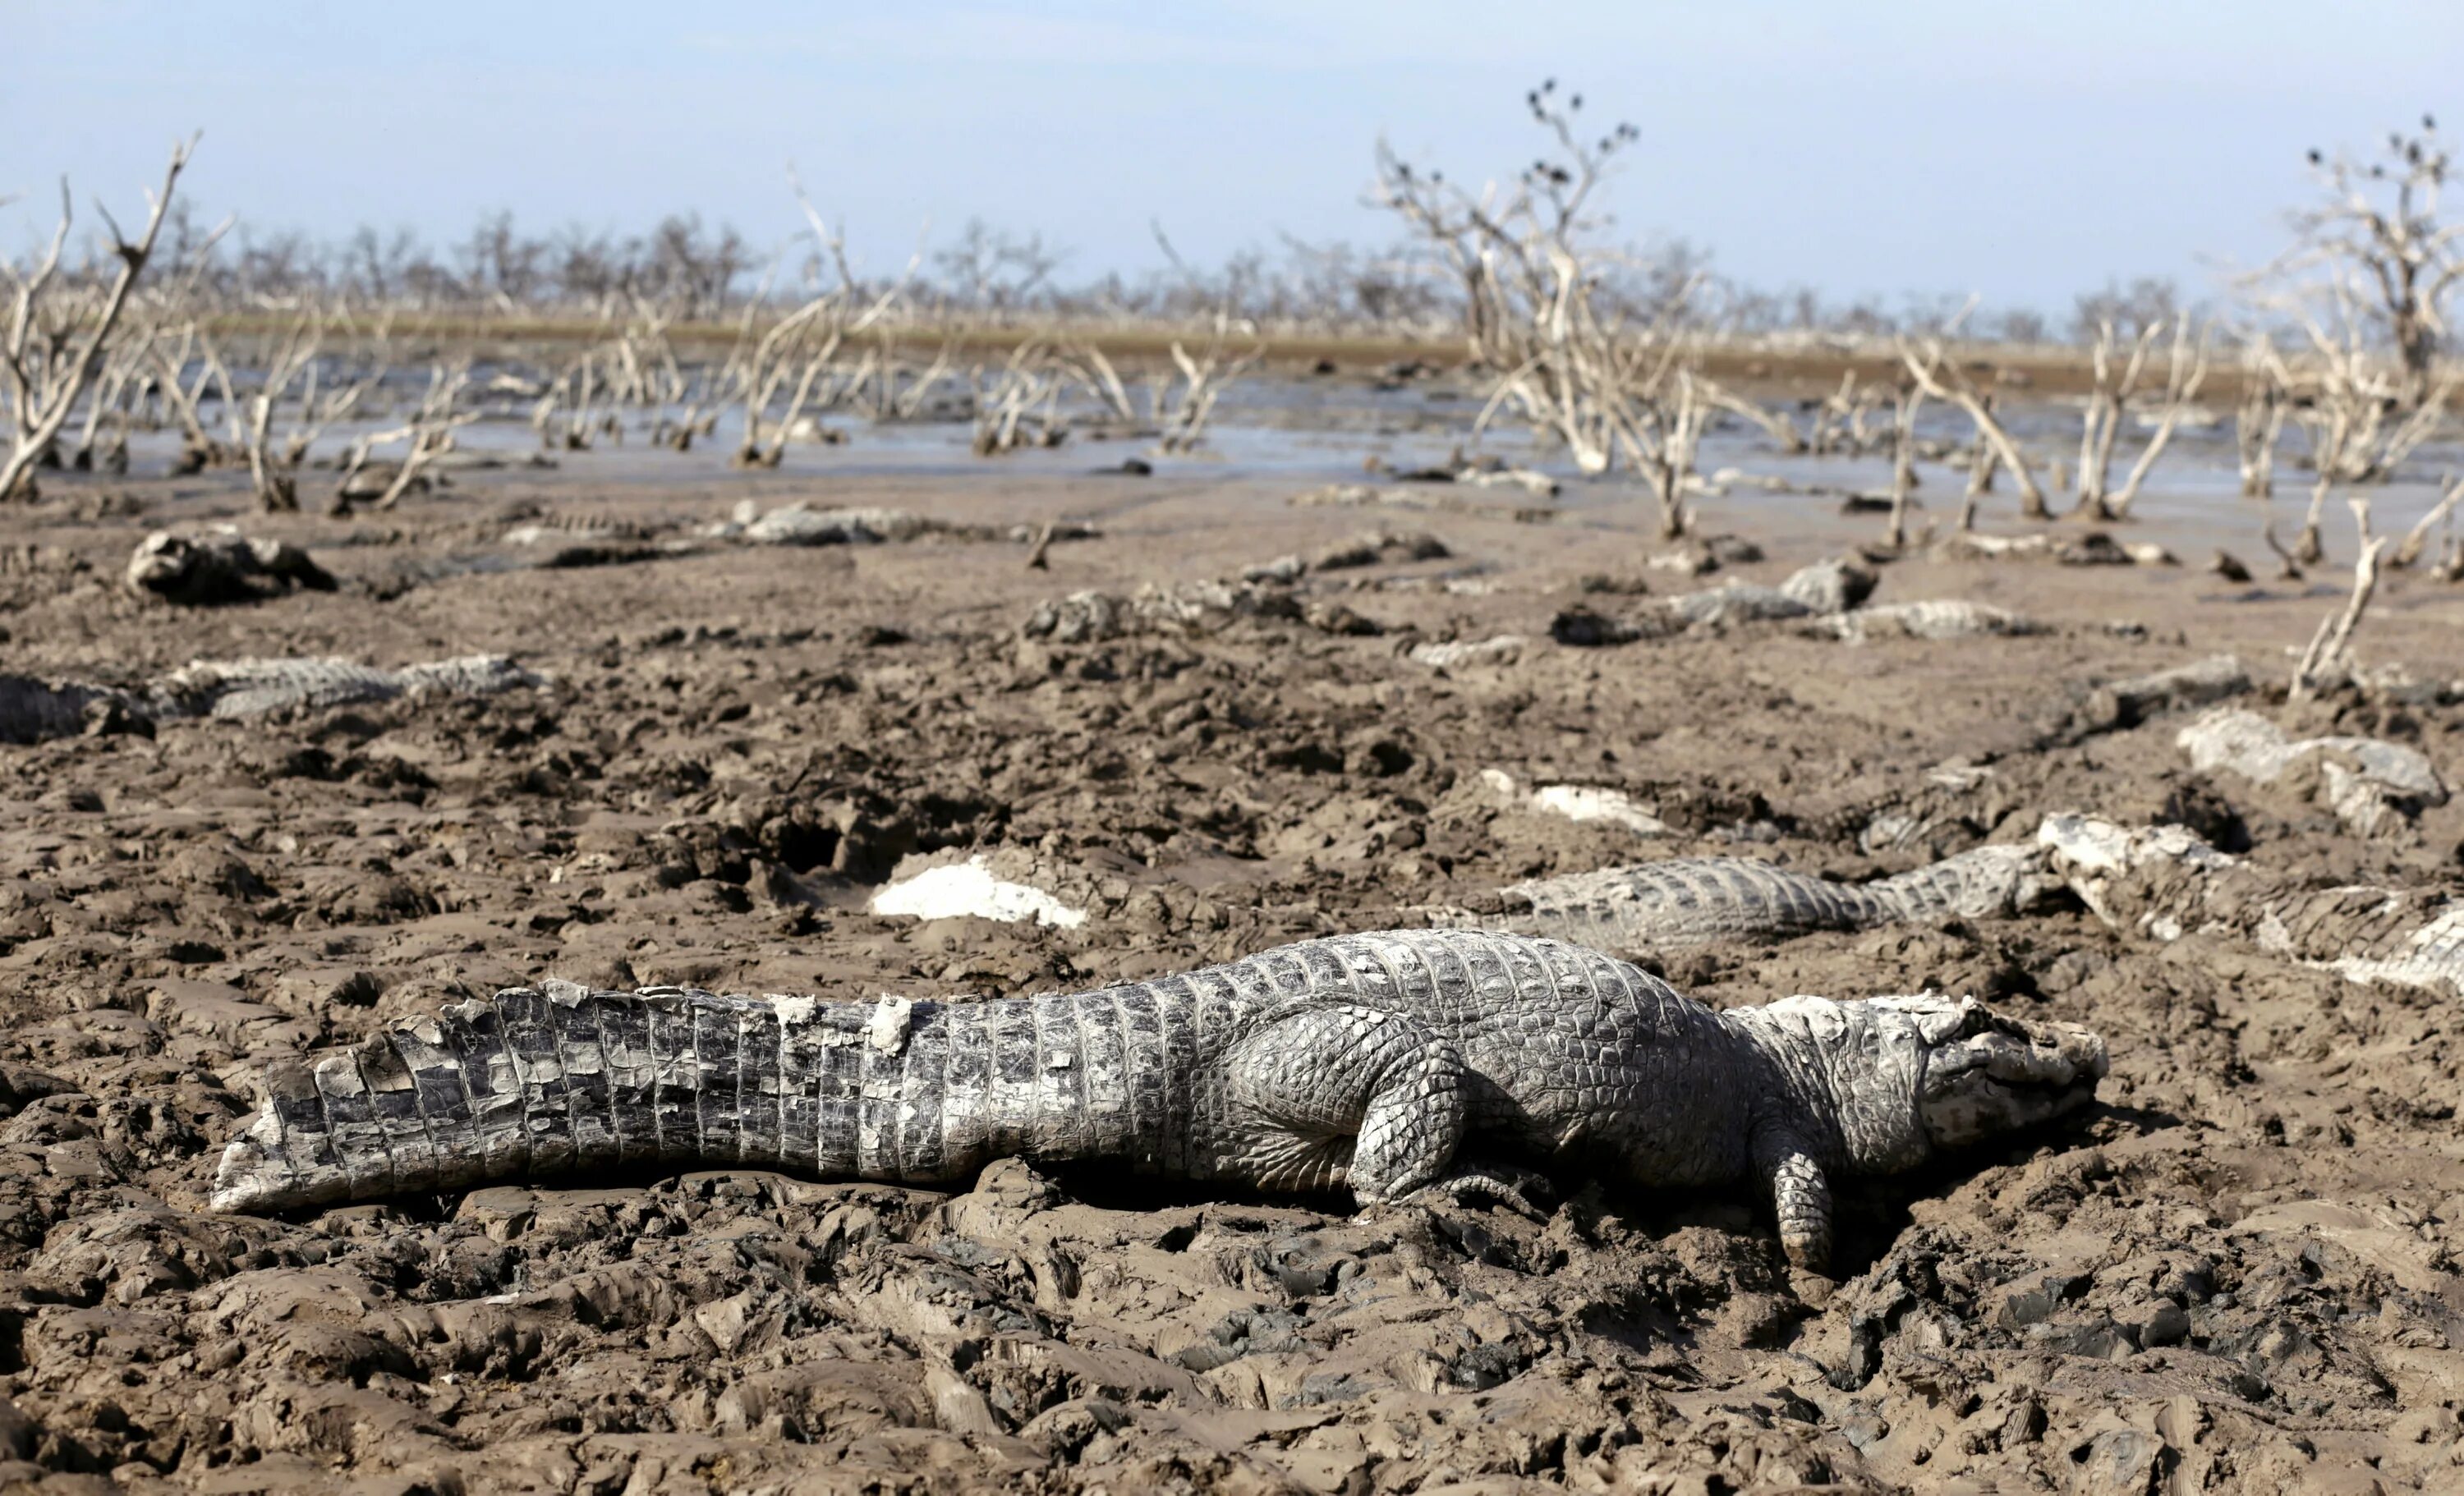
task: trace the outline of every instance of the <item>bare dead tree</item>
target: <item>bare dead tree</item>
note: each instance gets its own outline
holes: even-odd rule
[[[1958,406],[1969,417],[1979,437],[1991,447],[2000,466],[2010,472],[2020,489],[2022,517],[2040,520],[2052,518],[2044,495],[2017,443],[1999,420],[1990,401],[1949,357],[1944,341],[1967,314],[1965,310],[1939,334],[1917,339],[1901,338],[1896,345],[1903,363],[1925,396]]]
[[[1677,539],[1694,529],[1689,495],[1699,481],[1695,472],[1699,444],[1712,407],[1703,397],[1693,368],[1681,365],[1666,379],[1654,382],[1649,398],[1638,401],[1634,433],[1627,438],[1635,464],[1641,469],[1651,486],[1658,508],[1659,533],[1661,539]]]
[[[326,313],[313,310],[299,317],[269,350],[259,386],[243,402],[229,365],[213,340],[200,338],[201,346],[219,390],[234,449],[246,455],[259,510],[269,513],[297,511],[297,473],[330,426],[351,414],[383,376],[381,367],[337,388],[323,386],[323,345],[328,320]],[[286,428],[276,427],[287,404],[293,411]]]
[[[689,452],[695,438],[715,433],[720,408],[733,402],[749,382],[748,363],[764,331],[759,321],[762,308],[767,304],[777,267],[775,263],[737,313],[736,337],[725,358],[715,368],[706,366],[679,396],[683,407],[671,422],[663,417],[654,423],[651,440],[679,452]]]
[[[2372,346],[2359,288],[2343,276],[2331,280],[2324,293],[2325,314],[2309,299],[2277,303],[2299,324],[2310,349],[2295,372],[2294,418],[2305,430],[2312,466],[2331,483],[2370,483],[2389,480],[2411,453],[2437,434],[2464,373],[2444,364],[2432,365],[2427,398],[2409,407],[2396,376]]]
[[[2347,500],[2355,518],[2360,549],[2354,567],[2352,591],[2343,608],[2322,620],[2293,676],[2288,697],[2297,701],[2309,698],[2325,686],[2348,675],[2350,644],[2374,594],[2382,555],[2388,542],[2387,538],[2371,536],[2369,501],[2355,495]]]
[[[1265,347],[1260,342],[1244,354],[1233,355],[1229,346],[1235,329],[1254,335],[1255,327],[1237,317],[1233,290],[1227,286],[1212,298],[1215,304],[1204,319],[1205,337],[1194,355],[1179,338],[1173,341],[1169,349],[1178,379],[1158,375],[1149,381],[1149,416],[1158,432],[1158,449],[1167,454],[1187,451],[1199,445],[1218,401],[1226,388],[1263,356]],[[1158,220],[1151,226],[1156,244],[1194,296],[1205,296],[1207,288],[1176,250]],[[1116,376],[1095,390],[1107,405],[1121,408],[1119,385]],[[1109,368],[1097,352],[1099,377]]]
[[[2393,569],[2407,569],[2415,564],[2424,551],[2431,532],[2448,520],[2464,497],[2464,478],[2449,477],[2443,481],[2441,497],[2424,515],[2387,559],[2385,564]]]
[[[851,381],[850,404],[868,419],[876,422],[907,422],[921,418],[956,367],[958,344],[956,327],[944,329],[932,358],[919,365],[903,356],[900,341],[894,336],[884,338],[867,374]]]
[[[1898,391],[1895,382],[1877,380],[1861,385],[1847,413],[1849,451],[1854,452],[1887,451],[1894,438],[1892,420],[1897,408]]]
[[[1067,437],[1068,426],[1060,413],[1060,401],[1067,380],[1067,368],[1041,339],[1023,341],[997,369],[980,363],[975,371],[976,429],[971,450],[979,456],[1001,455],[1032,447],[1056,447]]]
[[[1906,513],[1917,479],[1915,466],[1917,455],[1916,421],[1925,396],[1923,383],[1912,381],[1901,390],[1894,419],[1894,463],[1886,549],[1896,552],[1906,548]]]
[[[671,301],[654,299],[627,288],[628,316],[613,341],[611,363],[614,369],[618,397],[652,413],[654,429],[670,408],[684,401],[690,382],[668,333],[679,312]]]
[[[830,227],[814,207],[791,165],[787,180],[814,236],[818,255],[835,271],[835,282],[780,319],[755,342],[742,375],[744,434],[733,463],[739,467],[777,468],[781,462],[787,442],[809,404],[821,393],[825,408],[836,403],[836,393],[825,387],[834,377],[836,359],[849,338],[866,332],[883,319],[903,294],[917,262],[912,260],[906,274],[859,306],[859,283],[847,257],[843,232]],[[769,409],[792,375],[794,383],[783,412],[773,420]]]
[[[2302,526],[2293,547],[2293,555],[2305,564],[2315,564],[2324,559],[2321,524],[2326,501],[2334,487],[2330,469],[2321,468],[2313,485]]]
[[[181,427],[185,443],[174,471],[188,474],[233,460],[232,451],[209,433],[203,417],[202,404],[215,370],[212,362],[197,355],[201,340],[196,320],[192,318],[182,328],[176,343],[158,341],[149,347],[156,370],[155,389]],[[192,359],[198,367],[192,384],[187,381],[186,371]]]
[[[1263,345],[1235,357],[1227,349],[1231,319],[1227,313],[1219,313],[1212,322],[1211,332],[1195,356],[1177,339],[1169,347],[1180,379],[1156,389],[1151,402],[1159,431],[1159,449],[1168,453],[1185,452],[1197,447],[1223,391],[1264,355]]]
[[[2319,200],[2292,216],[2299,242],[2272,272],[2279,279],[2323,269],[2338,282],[2356,281],[2368,286],[2367,318],[2392,343],[2400,369],[2396,395],[2407,412],[2429,403],[2437,381],[2432,375],[2447,329],[2446,305],[2464,272],[2458,242],[2464,227],[2440,224],[2440,196],[2452,174],[2452,155],[2428,116],[2415,133],[2391,132],[2377,158],[2365,162],[2341,151],[2330,157],[2314,148],[2308,161],[2320,193]]]
[[[151,337],[148,331],[117,339],[104,349],[99,373],[92,384],[85,404],[85,415],[66,466],[75,471],[126,471],[129,407],[141,394]],[[97,452],[106,416],[115,425],[112,444]]]
[[[583,451],[591,449],[599,424],[597,403],[601,392],[608,386],[600,370],[604,345],[594,344],[569,361],[551,380],[533,407],[530,422],[545,451]]]
[[[2448,301],[2464,272],[2463,227],[2439,224],[2439,198],[2452,170],[2450,154],[2427,117],[2418,134],[2392,133],[2382,157],[2365,165],[2341,153],[2332,160],[2314,149],[2309,160],[2321,190],[2319,202],[2294,215],[2296,246],[2273,265],[2244,281],[2244,294],[2265,314],[2297,323],[2307,340],[2307,354],[2285,375],[2294,417],[2305,430],[2315,484],[2297,555],[2314,561],[2322,551],[2319,531],[2326,495],[2337,485],[2386,481],[2414,451],[2437,435],[2463,377],[2441,357]]]
[[[184,213],[178,214],[180,231],[168,249],[188,263],[166,282],[160,274],[134,293],[119,332],[101,348],[101,365],[85,401],[85,415],[67,466],[76,471],[102,470],[122,473],[127,470],[127,440],[132,426],[144,415],[152,398],[156,345],[165,339],[166,324],[184,320],[193,329],[193,307],[198,281],[214,249],[235,221],[230,218],[193,238]],[[111,428],[107,446],[102,444],[106,420]]]
[[[829,371],[847,332],[834,298],[825,296],[793,311],[761,337],[746,365],[742,389],[742,435],[732,464],[748,468],[776,468],[781,463],[789,435],[812,397],[816,383]],[[790,390],[785,408],[773,422],[768,413],[783,390]]]
[[[2271,339],[2261,332],[2248,336],[2243,365],[2242,392],[2236,417],[2236,440],[2241,495],[2265,500],[2273,495],[2275,454],[2288,411],[2288,375],[2283,359]]]
[[[1784,455],[1800,455],[1809,451],[1809,442],[1784,411],[1772,408],[1740,395],[1698,374],[1695,380],[1700,397],[1709,406],[1736,416],[1762,429]]]
[[[2435,580],[2450,583],[2464,582],[2464,537],[2450,535],[2443,540],[2440,558],[2432,566],[2430,573]]]
[[[2075,516],[2103,518],[2110,467],[2126,406],[2145,368],[2149,351],[2162,328],[2157,324],[2143,326],[2131,341],[2126,356],[2116,369],[2117,334],[2109,319],[2100,324],[2092,354],[2093,387],[2085,408],[2077,475]]]
[[[1700,354],[1690,313],[1694,278],[1681,276],[1640,309],[1607,292],[1612,275],[1628,266],[1594,242],[1602,223],[1592,205],[1617,155],[1639,138],[1632,126],[1622,123],[1591,141],[1576,131],[1580,96],[1560,98],[1552,81],[1526,95],[1530,115],[1551,136],[1554,150],[1506,186],[1473,193],[1402,161],[1380,143],[1375,201],[1398,215],[1462,285],[1467,353],[1495,373],[1494,387],[1474,427],[1476,436],[1503,410],[1511,410],[1539,436],[1564,446],[1580,473],[1600,475],[1622,462],[1646,476],[1660,500],[1661,531],[1684,526],[1695,448],[1710,407],[1695,376]]]
[[[1976,429],[1969,446],[1968,478],[1958,523],[1958,533],[1966,534],[1973,532],[1975,515],[1981,498],[1993,491],[1995,476],[2000,465],[1997,450],[1981,429]],[[1982,401],[1988,410],[1991,410],[1992,399],[1990,394]]]
[[[2194,403],[2209,370],[2210,331],[2203,328],[2193,341],[2189,313],[2175,319],[2167,362],[2166,382],[2156,424],[2120,490],[2101,501],[2102,517],[2116,521],[2126,518],[2146,478]]]
[[[1854,368],[1842,372],[1839,387],[1824,396],[1813,412],[1812,430],[1808,440],[1809,451],[1817,455],[1830,455],[1849,441],[1850,415],[1857,403],[1857,377]]]
[[[1895,407],[1897,395],[1887,384],[1877,382],[1860,385],[1849,400],[1843,414],[1846,437],[1845,450],[1852,454],[1861,454],[1887,445],[1890,438],[1886,423],[1879,431],[1873,422],[1887,409]]]
[[[671,403],[679,408],[671,418],[664,404],[653,423],[650,440],[679,452],[689,452],[695,438],[713,433],[717,420],[716,408],[729,401],[740,376],[742,355],[748,343],[749,329],[740,328],[737,342],[723,362],[715,367],[707,365],[690,373],[679,369]]]
[[[2289,550],[2277,536],[2273,519],[2263,522],[2261,533],[2263,543],[2277,557],[2279,563],[2278,581],[2301,581],[2304,575],[2300,562],[2293,551]]]
[[[337,486],[330,513],[347,515],[355,499],[374,491],[368,507],[378,511],[391,511],[407,493],[429,486],[429,471],[437,460],[453,449],[457,429],[478,419],[479,412],[456,409],[471,378],[471,361],[466,357],[450,364],[441,362],[431,365],[429,384],[411,419],[399,429],[373,433],[354,444]],[[372,461],[374,452],[396,442],[408,443],[404,456],[387,475]],[[382,485],[371,485],[369,478],[382,475]]]
[[[1057,363],[1108,418],[1137,429],[1161,434],[1156,407],[1159,402],[1160,388],[1154,381],[1148,384],[1148,404],[1142,408],[1113,361],[1093,341],[1078,340],[1061,344],[1054,355]]]
[[[0,499],[32,495],[32,470],[52,451],[55,439],[100,366],[136,285],[150,261],[181,172],[185,169],[198,138],[174,145],[160,192],[149,193],[145,228],[132,241],[99,203],[97,209],[112,237],[111,254],[119,263],[107,285],[89,291],[64,291],[56,279],[72,219],[71,196],[65,178],[61,186],[61,218],[47,251],[29,272],[0,265],[11,283],[9,321],[0,332],[0,396],[5,396],[11,430],[11,451],[0,462]]]

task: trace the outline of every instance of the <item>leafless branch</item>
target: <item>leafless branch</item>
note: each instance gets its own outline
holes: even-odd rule
[[[2360,552],[2354,567],[2352,593],[2342,610],[2322,620],[2293,676],[2289,694],[2292,700],[2305,700],[2335,680],[2348,676],[2350,642],[2374,594],[2382,554],[2389,541],[2385,538],[2371,536],[2368,499],[2357,496],[2349,499],[2360,541]]]
[[[2385,563],[2392,569],[2408,569],[2419,560],[2431,531],[2447,520],[2464,498],[2464,478],[2451,477],[2444,481],[2442,495],[2406,536]]]
[[[46,253],[29,274],[9,273],[14,283],[7,327],[0,329],[0,398],[5,398],[11,425],[11,449],[0,465],[0,499],[31,492],[31,470],[43,458],[101,363],[101,355],[112,341],[133,290],[152,255],[178,181],[199,139],[194,136],[172,148],[160,192],[148,192],[148,216],[143,231],[131,241],[104,212],[119,268],[99,297],[56,309],[47,305],[72,218],[68,184],[61,182],[61,218]],[[37,325],[49,321],[45,337],[36,341]]]

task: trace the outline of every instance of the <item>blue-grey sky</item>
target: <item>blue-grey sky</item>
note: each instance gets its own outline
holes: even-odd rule
[[[528,225],[639,230],[669,209],[694,209],[775,244],[799,228],[781,170],[789,159],[872,271],[894,268],[926,224],[944,242],[972,215],[1067,247],[1067,278],[1154,266],[1151,217],[1198,261],[1292,235],[1377,241],[1388,230],[1361,202],[1377,136],[1462,179],[1510,173],[1538,143],[1519,96],[1544,75],[1584,91],[1596,120],[1629,119],[1643,132],[1610,198],[1626,234],[1693,239],[1731,276],[1766,288],[1808,284],[1832,297],[1976,291],[1991,304],[2066,309],[2072,294],[2117,276],[2170,274],[2199,291],[2212,260],[2259,261],[2277,249],[2308,145],[2364,144],[2428,108],[2464,116],[2464,7],[2452,0],[2148,0],[2006,5],[1962,0],[1733,0],[1683,7],[1652,0],[1245,0],[1232,4],[846,4],[388,0],[381,4],[167,0],[0,0],[0,45],[14,60],[0,95],[0,251],[24,245],[66,169],[81,197],[133,206],[176,134],[207,132],[187,185],[201,209],[335,236],[364,221],[455,240],[480,212],[507,207]]]

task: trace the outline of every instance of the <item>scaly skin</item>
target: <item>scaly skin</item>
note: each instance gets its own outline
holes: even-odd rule
[[[152,683],[140,698],[144,714],[160,719],[187,715],[236,718],[297,708],[319,708],[425,693],[478,696],[538,682],[538,678],[502,656],[482,655],[419,663],[393,670],[335,658],[246,659],[225,662],[194,662]]]
[[[26,743],[79,732],[90,711],[108,708],[158,722],[191,717],[242,718],[293,709],[314,709],[420,694],[480,695],[539,683],[539,678],[502,656],[479,655],[415,664],[396,670],[366,666],[341,659],[290,658],[197,661],[129,693],[100,686],[51,683],[21,676],[0,675],[0,742]]]
[[[1364,1203],[1474,1180],[1457,1159],[1466,1139],[1547,1166],[1653,1186],[1706,1186],[1758,1175],[1771,1193],[1791,1259],[1818,1267],[1829,1245],[1829,1176],[1909,1168],[1935,1150],[2059,1114],[2088,1101],[2105,1067],[2102,1044],[2081,1030],[2031,1030],[1969,1003],[1931,997],[1842,1003],[1806,997],[1723,1015],[1689,1001],[1630,964],[1559,942],[1473,932],[1404,931],[1314,940],[1182,976],[1082,993],[958,1003],[733,998],[675,988],[607,994],[564,984],[513,990],[402,1024],[356,1047],[269,1075],[267,1107],[225,1151],[212,1200],[218,1210],[275,1209],[634,1164],[784,1167],[816,1175],[932,1184],[964,1180],[995,1157],[1118,1160],[1135,1173],[1300,1192],[1348,1187]]]
[[[2045,852],[2033,846],[1991,846],[1973,849],[1907,873],[1864,884],[1843,884],[1741,858],[1675,859],[1523,883],[1499,891],[1491,911],[1437,910],[1430,916],[1435,924],[1510,931],[1579,942],[1604,950],[1635,954],[1735,939],[1781,939],[1821,930],[1857,930],[1896,922],[1999,915],[2025,910],[2055,884],[2045,873]]]

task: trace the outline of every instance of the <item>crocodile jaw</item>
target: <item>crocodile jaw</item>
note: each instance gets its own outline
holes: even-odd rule
[[[1932,1011],[1912,1012],[1924,1044],[1924,1068],[1918,1094],[1918,1112],[1929,1140],[1938,1150],[1966,1146],[2040,1125],[2089,1105],[2109,1067],[2101,1038],[2075,1024],[2033,1022],[1992,1012],[1970,1000],[1936,999],[1903,1001],[1926,1003]]]

